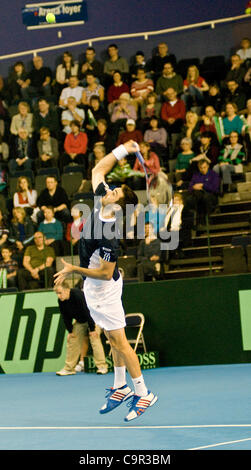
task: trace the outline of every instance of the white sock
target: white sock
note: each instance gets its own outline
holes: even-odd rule
[[[139,377],[134,379],[132,378],[133,383],[135,391],[135,394],[138,396],[144,396],[148,395],[148,391],[146,385],[145,385],[143,376],[142,375]]]
[[[126,383],[126,367],[124,366],[120,366],[122,367],[114,367],[114,383],[113,388],[119,388],[125,385]]]

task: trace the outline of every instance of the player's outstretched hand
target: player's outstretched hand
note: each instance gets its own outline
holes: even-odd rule
[[[131,153],[135,153],[135,152],[139,151],[139,147],[138,143],[132,140],[131,140],[127,141],[127,142],[123,144],[129,154]]]
[[[63,282],[63,281],[67,276],[68,275],[74,271],[74,266],[69,263],[68,263],[62,258],[61,260],[64,266],[64,268],[60,271],[55,274],[54,275],[54,284],[57,285],[58,285]]]

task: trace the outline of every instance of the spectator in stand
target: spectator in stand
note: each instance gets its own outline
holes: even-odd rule
[[[243,65],[244,62],[245,66],[247,62],[250,61],[251,61],[251,43],[250,39],[245,37],[241,40],[240,49],[239,48],[236,53],[240,58]]]
[[[208,93],[205,93],[204,98],[204,103],[205,109],[207,106],[211,106],[215,109],[216,113],[220,113],[222,111],[223,103],[223,99],[219,86],[216,82],[209,84],[209,88]]]
[[[209,132],[210,132],[215,139],[216,140],[217,140],[216,129],[214,119],[215,115],[216,117],[216,112],[213,106],[208,105],[208,106],[205,107],[205,111],[201,118],[200,131],[200,133]]]
[[[241,134],[243,126],[243,122],[241,118],[237,115],[238,109],[236,104],[234,103],[227,103],[225,109],[226,116],[223,118],[224,136],[228,137],[232,131],[236,131],[239,134]]]
[[[66,242],[67,242],[65,250],[65,255],[71,255],[71,251],[74,255],[78,255],[78,247],[79,243],[80,235],[82,231],[85,221],[82,216],[82,213],[77,206],[78,205],[76,205],[72,207],[71,211],[72,221],[67,224],[67,226],[65,236]],[[72,246],[72,251],[71,249],[71,244]]]
[[[168,139],[168,135],[164,127],[160,127],[159,119],[155,116],[152,116],[149,123],[150,128],[145,131],[144,136],[144,141],[149,143],[151,144],[155,144],[162,147],[166,149],[167,147]]]
[[[88,138],[85,132],[80,131],[80,124],[77,120],[73,120],[70,124],[71,129],[70,133],[66,135],[64,143],[64,148],[65,152],[61,158],[61,168],[70,164],[71,163],[75,163],[79,165],[83,165],[87,171],[88,161],[87,154]]]
[[[209,86],[204,78],[200,76],[198,68],[194,65],[188,66],[187,76],[184,82],[184,92],[181,96],[185,103],[187,110],[194,106],[202,106],[204,103],[204,92],[207,92],[209,90]]]
[[[168,62],[164,64],[164,65],[162,73],[162,76],[158,78],[155,91],[162,101],[166,101],[167,97],[166,96],[166,90],[170,88],[174,89],[179,97],[183,91],[183,79],[181,75],[177,74],[174,70],[173,64],[169,62]]]
[[[87,175],[87,177],[89,181],[87,184],[86,179],[83,180],[78,192],[85,192],[86,186],[90,190],[86,192],[92,192],[92,188],[91,183],[89,186],[89,182],[91,182],[92,169],[98,164],[98,163],[107,153],[106,149],[103,142],[98,142],[94,144],[93,151],[90,155],[89,158],[89,165]]]
[[[246,106],[247,110],[245,114],[246,118],[246,124],[243,129],[242,132],[243,137],[246,145],[247,151],[247,159],[249,163],[251,159],[251,100],[250,98],[247,102]]]
[[[147,129],[144,134],[144,141],[150,143],[151,149],[156,152],[160,159],[167,165],[167,160],[169,156],[168,149],[168,135],[166,130],[164,127],[160,126],[159,121],[157,117],[153,116],[150,121],[149,126],[150,128]]]
[[[11,221],[10,227],[9,238],[9,242],[14,245],[16,250],[21,254],[26,246],[27,246],[33,241],[35,229],[34,230],[34,225],[30,218],[27,214],[25,209],[22,207],[15,207],[12,211],[13,217]]]
[[[184,254],[181,250],[191,243],[191,231],[193,227],[194,223],[193,218],[194,220],[193,212],[187,208],[183,196],[180,192],[176,192],[173,196],[173,203],[168,210],[165,219],[164,230],[170,232],[170,235],[174,235],[175,231],[177,233],[179,242],[177,249],[168,253],[170,257],[180,258],[184,258]],[[160,238],[161,236],[161,231],[160,232]]]
[[[46,207],[51,206],[54,208],[54,214],[57,219],[67,224],[71,218],[69,208],[70,204],[66,193],[64,189],[58,185],[57,180],[55,176],[47,176],[46,181],[46,188],[42,191],[38,197],[37,204],[40,209],[37,219],[39,224],[44,218],[44,214],[43,212]]]
[[[56,84],[55,86],[57,90],[61,92],[64,87],[68,86],[70,76],[79,74],[78,73],[78,62],[74,60],[72,55],[70,51],[65,51],[63,54],[61,62],[56,68]]]
[[[79,70],[78,77],[80,81],[84,83],[85,81],[86,75],[88,72],[92,72],[97,78],[100,82],[102,82],[103,74],[103,64],[99,61],[96,58],[96,53],[94,48],[92,47],[87,47],[85,53],[85,58],[84,62],[80,64]]]
[[[120,185],[123,183],[127,184],[130,188],[131,181],[130,178],[134,176],[142,176],[141,172],[132,170],[132,169],[126,158],[123,158],[118,161],[118,163],[113,167],[112,171],[107,174],[107,182],[109,183],[113,183],[113,185]]]
[[[25,170],[31,170],[34,156],[33,151],[33,144],[32,139],[33,138],[29,137],[27,129],[23,128],[20,128],[14,142],[13,149],[13,153],[8,163],[9,171],[12,176],[18,171]]]
[[[206,215],[211,213],[215,208],[217,204],[220,185],[220,181],[219,177],[216,172],[210,169],[207,160],[201,159],[198,163],[198,171],[194,173],[191,180],[189,184],[189,190],[190,194],[187,199],[187,206],[191,209],[195,209],[197,213],[197,223],[205,223],[205,219]]]
[[[1,247],[6,244],[9,234],[9,226],[7,222],[7,219],[2,210],[1,208],[0,210],[0,247]]]
[[[145,223],[145,239],[140,241],[138,248],[137,254],[137,258],[138,264],[137,269],[139,281],[143,282],[147,280],[155,280],[161,278],[161,247],[161,243],[159,238],[155,235],[153,225],[150,221]]]
[[[141,153],[144,159],[147,172],[150,179],[155,176],[160,172],[160,165],[159,158],[156,153],[151,150],[150,143],[142,141],[139,145]],[[145,179],[141,177],[135,176],[133,184],[134,189],[145,189]],[[141,164],[137,158],[136,159],[133,168],[134,171],[140,171],[143,177],[145,175],[144,170]]]
[[[0,135],[0,165],[1,167],[1,162],[6,162],[8,160],[9,156],[9,146],[7,142],[4,142],[3,137],[4,136]]]
[[[161,118],[166,129],[168,134],[179,133],[184,123],[186,116],[186,109],[184,101],[177,97],[177,92],[172,88],[168,88],[165,95],[168,101],[163,103],[161,109]]]
[[[230,102],[230,103],[234,103],[237,105],[238,113],[243,113],[245,108],[246,102],[246,95],[242,89],[241,88],[239,84],[236,80],[230,80],[226,82],[227,88],[227,89],[224,96],[223,105],[225,105]]]
[[[63,254],[63,227],[61,222],[54,217],[54,209],[52,206],[48,206],[43,210],[44,214],[44,220],[40,223],[38,227],[38,231],[43,233],[44,237],[44,241],[45,245],[53,248],[57,257]]]
[[[89,146],[90,150],[93,150],[94,145],[98,143],[102,143],[105,147],[108,153],[111,152],[114,147],[115,143],[115,137],[111,132],[105,119],[99,119],[97,122],[97,127],[93,132],[90,138]]]
[[[180,142],[180,146],[182,151],[178,153],[177,157],[176,166],[176,179],[179,180],[179,176],[183,177],[182,176],[182,173],[186,171],[187,170],[189,166],[191,161],[195,155],[193,151],[192,150],[193,143],[191,138],[184,137]]]
[[[24,253],[23,262],[24,268],[18,270],[18,284],[21,291],[40,288],[49,288],[53,287],[54,277],[53,279],[54,271],[53,264],[55,260],[55,253],[52,247],[46,246],[44,242],[44,235],[40,232],[36,232],[34,235],[34,244],[27,247]]]
[[[174,65],[176,64],[176,58],[174,54],[169,54],[169,52],[168,45],[164,42],[160,42],[158,45],[158,50],[157,54],[153,56],[150,62],[149,67],[150,70],[154,80],[156,81],[160,77],[163,70],[164,64],[168,62]]]
[[[147,64],[146,64],[144,52],[142,51],[137,51],[135,55],[133,63],[130,68],[130,70],[131,80],[135,80],[137,76],[137,72],[138,68],[143,68],[145,69]]]
[[[25,82],[27,78],[27,73],[25,69],[24,63],[21,61],[17,61],[13,66],[9,74],[7,84],[11,100],[10,104],[17,104],[22,98],[22,87],[25,86]]]
[[[246,157],[243,145],[239,141],[239,134],[234,131],[229,134],[229,144],[226,144],[220,153],[217,164],[212,168],[216,173],[222,176],[223,192],[227,191],[231,191],[232,179],[232,174],[237,173],[243,173],[243,167],[242,163],[245,161]]]
[[[51,137],[49,128],[43,127],[40,130],[40,139],[37,143],[38,155],[38,159],[36,159],[35,164],[37,169],[44,168],[57,167],[59,154],[58,145],[58,140],[53,137]]]
[[[29,180],[26,176],[20,176],[18,179],[16,192],[14,193],[13,200],[13,204],[14,208],[20,207],[24,208],[27,214],[27,215],[31,216],[33,212],[36,207],[37,195],[37,191],[34,189],[32,189],[31,184]]]
[[[0,270],[5,269],[6,271],[7,283],[7,287],[17,287],[17,280],[18,264],[17,260],[13,259],[12,256],[12,250],[10,246],[2,246],[1,249],[1,253],[2,259],[0,262]]]
[[[77,76],[71,76],[69,79],[69,86],[68,86],[64,88],[63,89],[59,98],[59,105],[62,109],[67,107],[68,98],[72,96],[75,97],[77,105],[80,105],[82,102],[82,98],[83,90],[84,90],[83,86],[79,86],[79,81]]]
[[[97,123],[99,119],[105,119],[107,123],[110,121],[110,117],[108,112],[102,105],[101,107],[100,101],[98,96],[92,96],[90,100],[90,104],[87,108],[87,113],[86,111],[87,116],[86,123],[85,125],[88,136],[91,135],[97,126]]]
[[[63,127],[63,132],[68,135],[71,131],[70,123],[74,120],[79,122],[81,127],[82,127],[85,119],[85,113],[84,109],[77,107],[76,98],[72,96],[70,96],[67,101],[67,109],[64,109],[61,115],[61,123]]]
[[[20,128],[25,128],[28,132],[28,134],[31,138],[33,131],[33,125],[32,123],[33,119],[33,115],[30,111],[30,107],[28,103],[23,101],[20,101],[18,105],[18,113],[13,116],[11,122],[10,131],[12,135],[17,136]]]
[[[249,67],[244,77],[244,86],[247,97],[250,98],[251,96],[251,67]]]
[[[138,68],[137,71],[137,76],[135,81],[131,84],[130,93],[135,103],[139,106],[141,106],[143,102],[145,102],[147,97],[150,93],[154,91],[154,84],[152,80],[146,76],[146,70],[143,68]]]
[[[199,152],[205,157],[207,157],[210,161],[210,168],[212,168],[216,163],[218,159],[220,148],[218,142],[214,137],[214,133],[213,135],[211,131],[205,131],[201,133],[200,140]]]
[[[114,44],[110,44],[108,47],[107,51],[109,56],[109,59],[105,61],[104,66],[104,74],[106,75],[106,80],[109,84],[109,80],[107,80],[107,78],[112,78],[114,72],[118,70],[119,71],[124,75],[129,73],[129,66],[127,60],[119,55],[118,45]]]
[[[115,136],[117,137],[121,128],[125,128],[125,126],[127,119],[132,119],[136,121],[137,119],[137,111],[135,105],[130,102],[130,95],[127,93],[122,93],[119,98],[119,102],[114,107],[111,116],[111,123],[113,124],[113,128]]]
[[[85,106],[89,105],[90,103],[90,98],[95,95],[99,97],[101,104],[104,100],[104,87],[99,83],[97,83],[97,79],[94,74],[93,72],[89,71],[86,74],[86,85],[87,85],[83,90],[81,104]]]
[[[223,87],[226,87],[228,81],[230,81],[234,80],[241,85],[242,85],[245,74],[246,73],[245,68],[242,63],[242,61],[239,55],[234,53],[231,57],[231,63],[230,68],[227,73],[224,82],[222,83]]]
[[[51,134],[54,138],[59,138],[59,131],[60,129],[58,116],[57,111],[45,98],[41,98],[38,102],[38,109],[34,110],[33,117],[33,126],[36,138],[39,138],[40,134],[40,130],[43,126],[49,129]]]
[[[69,85],[69,78],[72,76],[77,76],[78,74],[78,62],[74,60],[72,55],[69,51],[65,51],[63,54],[62,61],[56,68],[56,83],[54,87],[57,96],[59,97],[63,89]]]
[[[50,68],[44,66],[42,56],[35,56],[33,59],[33,69],[28,73],[27,78],[24,83],[21,89],[22,96],[27,102],[31,99],[36,99],[42,96],[47,97],[51,95],[51,85],[52,73]]]
[[[138,143],[142,142],[143,138],[143,134],[140,130],[136,128],[136,122],[132,119],[128,119],[126,122],[126,130],[120,133],[120,134],[117,141],[116,146],[123,144],[129,140],[133,140]]]
[[[200,135],[200,122],[197,113],[196,113],[192,111],[188,111],[186,114],[186,120],[181,129],[180,136],[180,138],[186,137],[191,138],[193,142],[193,146],[196,146],[198,139]]]
[[[140,124],[143,130],[145,130],[149,125],[150,120],[152,116],[156,116],[158,118],[160,117],[161,109],[161,103],[157,100],[157,96],[155,92],[152,92],[148,94],[148,95],[145,102],[142,105],[140,111],[140,120],[141,120]]]
[[[113,84],[109,86],[108,90],[107,91],[107,97],[108,105],[110,105],[109,109],[112,111],[113,106],[119,102],[119,98],[122,93],[129,93],[129,86],[123,81],[121,72],[116,70],[113,74],[112,78],[113,80]],[[112,103],[112,108],[111,106]]]

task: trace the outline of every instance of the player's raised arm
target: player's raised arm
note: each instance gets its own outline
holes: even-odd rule
[[[102,159],[99,162],[92,171],[92,184],[94,193],[100,183],[105,181],[105,176],[110,172],[113,167],[117,162],[119,160],[125,157],[131,153],[135,153],[139,148],[137,143],[131,140],[122,145],[116,147],[112,152],[108,154]]]

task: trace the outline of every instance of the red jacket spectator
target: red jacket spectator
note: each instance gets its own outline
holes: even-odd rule
[[[170,118],[174,118],[175,120],[180,119],[185,120],[186,112],[186,107],[184,101],[178,98],[174,105],[172,105],[168,102],[163,103],[161,110],[161,118],[165,121],[166,121]]]
[[[67,134],[64,143],[64,148],[67,154],[75,153],[76,154],[85,154],[87,150],[88,139],[87,134],[83,132],[79,132],[79,133],[74,135],[72,131],[71,133]]]

